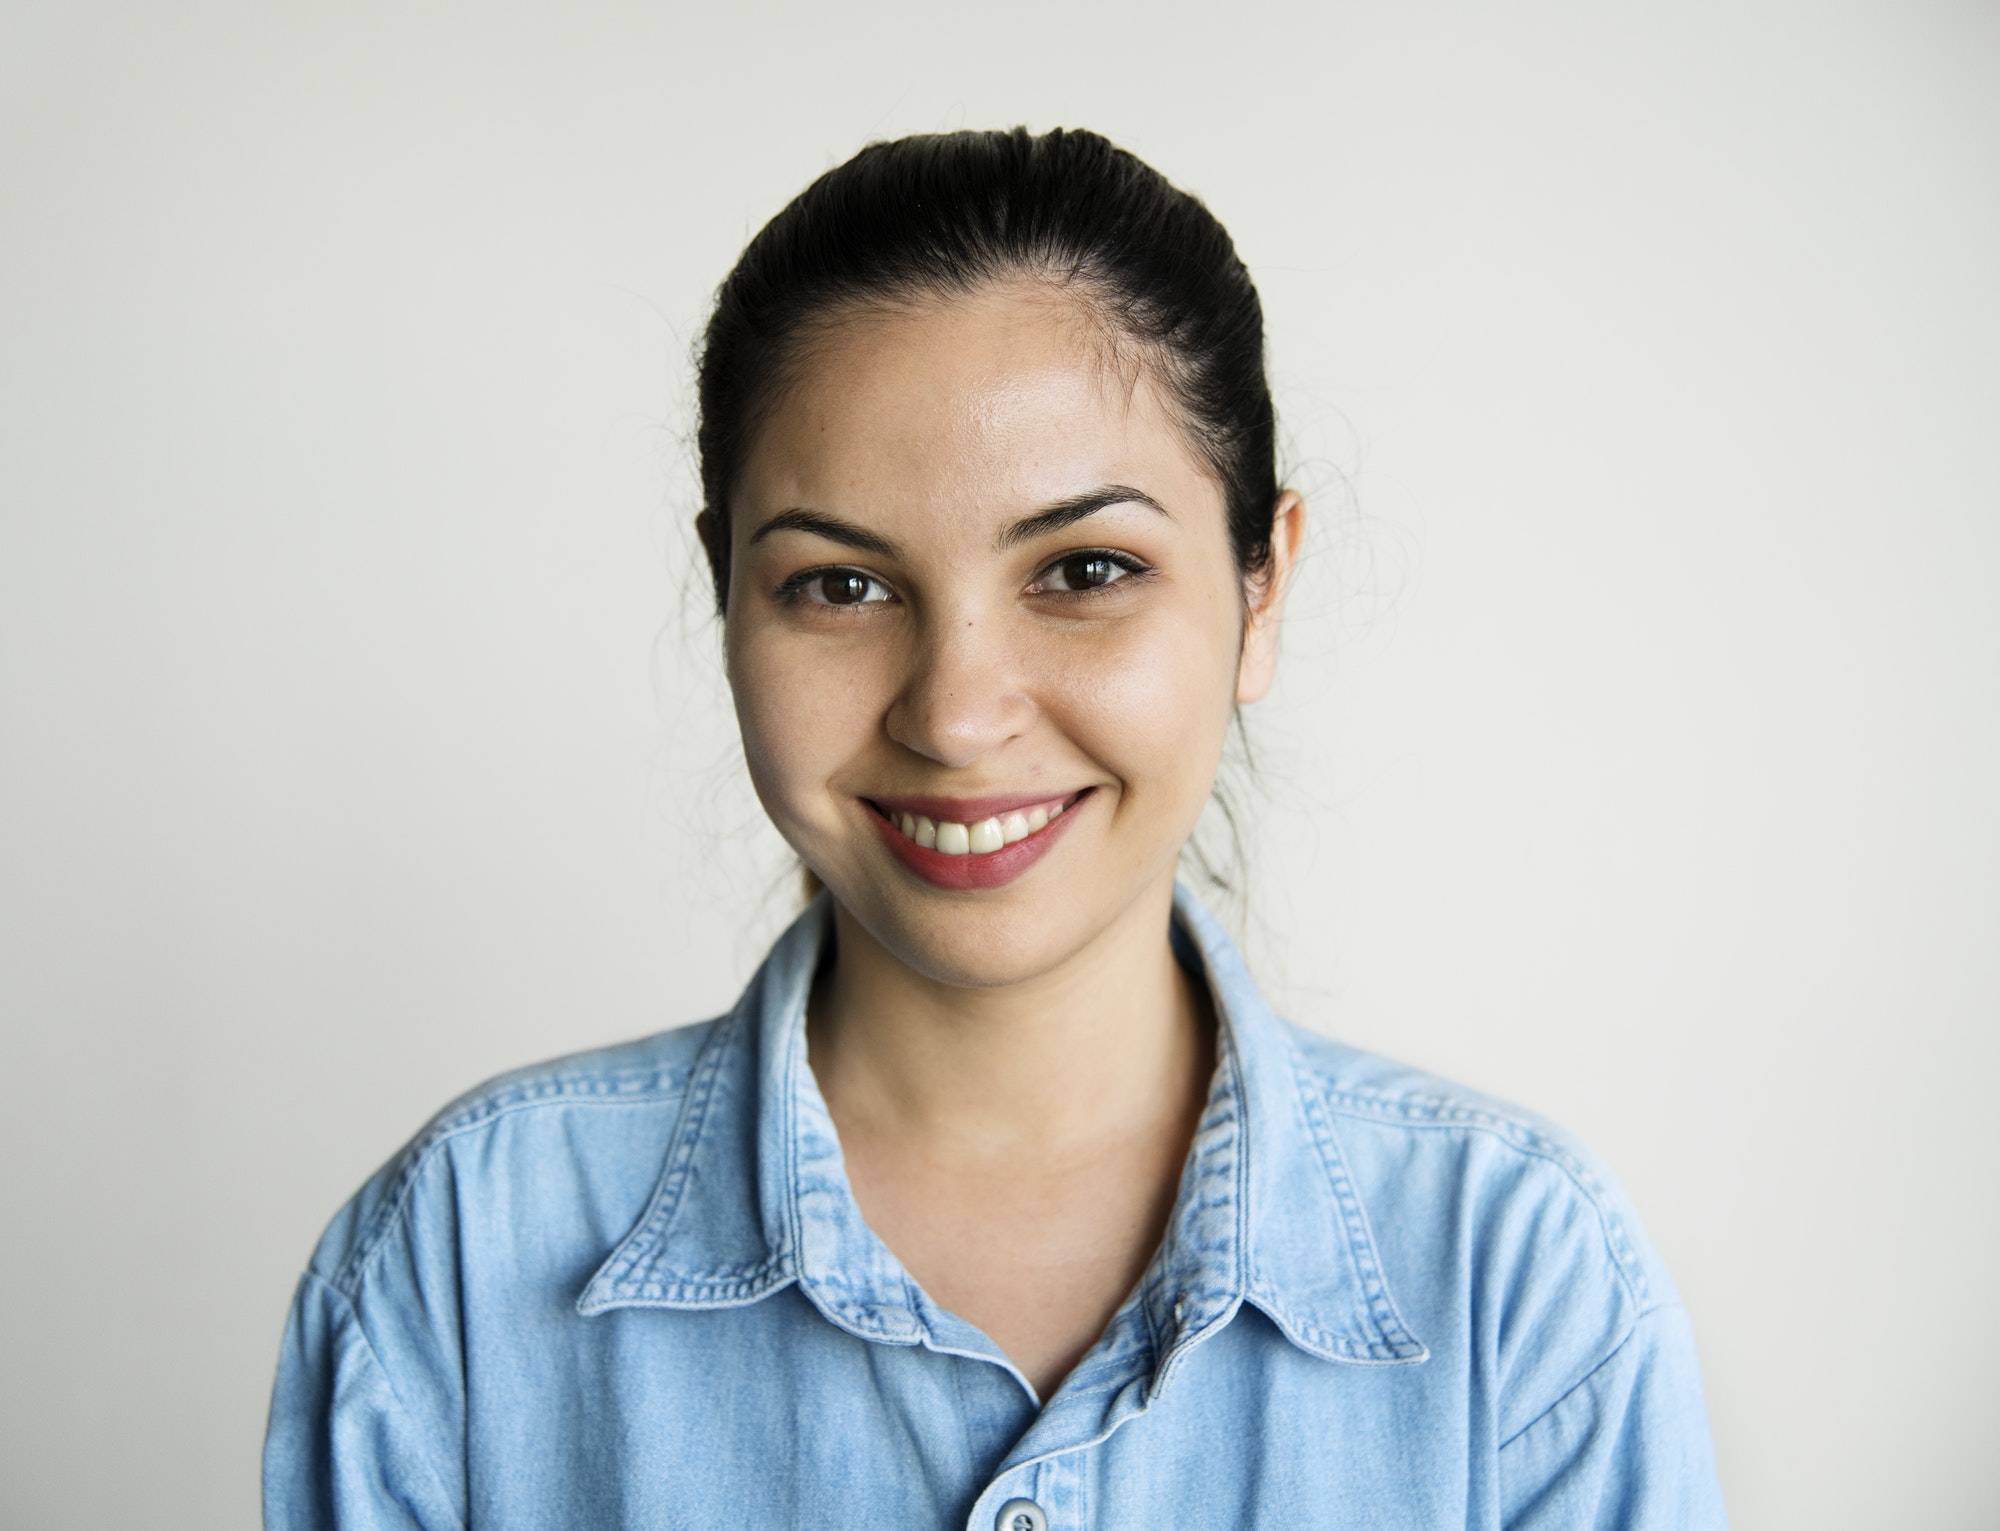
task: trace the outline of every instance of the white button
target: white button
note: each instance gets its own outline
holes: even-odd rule
[[[1045,1513],[1035,1501],[1025,1498],[1015,1498],[1002,1505],[996,1518],[996,1531],[1047,1531],[1048,1522]]]
[[[1173,1304],[1173,1315],[1177,1324],[1184,1320],[1185,1306],[1185,1300],[1181,1297],[1176,1297]]]

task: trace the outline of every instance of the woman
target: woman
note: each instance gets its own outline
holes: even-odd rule
[[[703,536],[746,756],[760,802],[807,868],[809,898],[727,1015],[505,1075],[449,1106],[335,1216],[297,1289],[274,1394],[264,1463],[271,1526],[1128,1528],[1721,1526],[1723,1520],[1687,1315],[1631,1208],[1584,1147],[1530,1113],[1302,1029],[1270,1012],[1227,933],[1176,874],[1238,707],[1268,689],[1305,507],[1277,482],[1258,297],[1224,230],[1200,203],[1094,133],[1011,130],[878,142],[815,182],[756,237],[721,290],[700,361]]]

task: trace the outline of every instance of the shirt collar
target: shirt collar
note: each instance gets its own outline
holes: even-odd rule
[[[804,1021],[808,992],[832,931],[831,893],[823,887],[777,940],[730,1012],[719,1020],[697,1055],[665,1165],[646,1211],[586,1284],[575,1306],[586,1316],[619,1307],[720,1308],[753,1303],[793,1281],[830,1321],[866,1339],[907,1344],[930,1338],[929,1325],[940,1315],[862,1218],[846,1178],[833,1125],[806,1056]],[[1325,1359],[1369,1363],[1422,1362],[1430,1352],[1403,1324],[1375,1250],[1368,1219],[1323,1103],[1300,1072],[1291,1030],[1267,1005],[1228,933],[1182,881],[1175,881],[1169,936],[1179,961],[1208,984],[1219,1022],[1217,1069],[1184,1171],[1166,1236],[1136,1293],[1166,1371],[1182,1350],[1250,1301],[1302,1350]]]

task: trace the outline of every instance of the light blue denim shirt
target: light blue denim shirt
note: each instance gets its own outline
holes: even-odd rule
[[[1181,882],[1168,938],[1218,1002],[1218,1062],[1165,1237],[1144,1277],[1082,1360],[1046,1401],[982,1331],[934,1302],[861,1218],[804,1044],[805,998],[832,928],[826,890],[782,933],[729,1014],[506,1074],[448,1106],[335,1214],[298,1285],[282,1342],[263,1459],[266,1526],[441,1528],[967,1528],[971,1531],[1234,1531],[1238,1528],[1714,1528],[1725,1524],[1688,1314],[1624,1194],[1593,1155],[1557,1126],[1520,1108],[1301,1028],[1268,1008],[1227,931]]]

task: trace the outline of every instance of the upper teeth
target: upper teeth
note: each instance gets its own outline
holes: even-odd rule
[[[891,815],[901,832],[923,847],[954,855],[989,853],[1041,829],[1064,810],[1064,799],[1058,799],[967,824],[951,821],[935,821],[925,816],[900,813]]]

